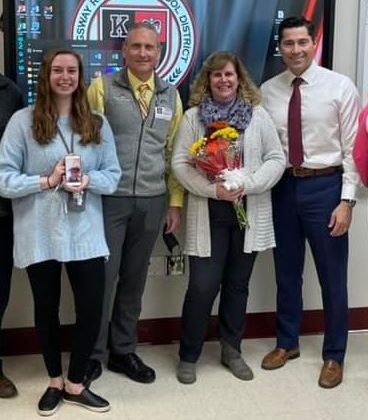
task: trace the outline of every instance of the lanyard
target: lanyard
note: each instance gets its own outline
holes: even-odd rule
[[[73,131],[71,135],[70,148],[69,147],[62,132],[59,127],[57,127],[57,131],[66,149],[68,154],[73,154],[74,152],[74,134]]]

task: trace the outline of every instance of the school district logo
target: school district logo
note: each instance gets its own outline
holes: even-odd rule
[[[132,24],[143,21],[153,24],[159,33],[162,46],[161,61],[157,69],[158,76],[177,86],[184,80],[192,66],[197,52],[198,41],[193,16],[184,1],[176,0],[148,0],[137,2],[126,0],[83,0],[79,2],[74,16],[70,33],[72,39],[80,41],[100,41],[105,49],[111,44],[113,49],[120,49],[121,40],[125,39],[127,32]]]

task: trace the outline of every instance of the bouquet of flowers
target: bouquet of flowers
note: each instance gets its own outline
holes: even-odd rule
[[[240,169],[243,165],[242,152],[237,141],[239,134],[238,130],[223,121],[215,121],[208,124],[207,136],[199,139],[190,146],[189,151],[191,158],[191,162],[200,169],[213,181],[221,180],[225,180],[224,187],[229,190],[241,187],[241,181],[236,179],[234,176],[230,177],[226,176],[236,169]],[[245,229],[248,225],[246,213],[242,199],[232,203],[233,204],[240,229]],[[231,181],[226,179],[231,178]]]

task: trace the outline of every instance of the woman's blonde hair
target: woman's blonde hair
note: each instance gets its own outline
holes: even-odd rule
[[[191,87],[191,92],[188,104],[190,107],[199,105],[206,96],[211,96],[209,77],[212,72],[223,68],[229,62],[233,64],[237,74],[239,83],[237,96],[246,102],[252,105],[258,105],[261,101],[261,95],[259,90],[250,77],[245,67],[237,55],[231,52],[225,51],[218,52],[215,52],[208,56],[202,66]]]
[[[79,74],[78,87],[73,93],[72,97],[71,118],[71,127],[74,132],[80,134],[81,138],[80,142],[85,145],[91,143],[99,144],[101,142],[100,129],[102,125],[102,118],[92,113],[88,102],[83,73],[83,66],[81,58],[78,54],[70,50],[60,49],[47,51],[42,62],[39,74],[37,89],[37,95],[33,115],[32,131],[34,139],[40,144],[49,144],[57,132],[57,121],[59,116],[50,84],[50,77],[52,64],[55,58],[59,55],[72,55],[77,59],[78,63]]]

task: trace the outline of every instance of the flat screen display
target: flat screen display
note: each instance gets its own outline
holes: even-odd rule
[[[10,0],[4,3],[5,67],[7,75],[13,78],[21,88],[28,103],[34,103],[38,73],[43,54],[47,49],[59,47],[73,49],[82,55],[87,83],[105,73],[112,73],[121,69],[124,64],[121,52],[121,45],[130,26],[135,22],[148,21],[157,27],[162,45],[162,55],[157,71],[160,76],[179,87],[185,105],[190,85],[206,57],[215,50],[228,50],[239,54],[257,85],[284,69],[277,47],[277,30],[279,22],[286,17],[304,15],[315,23],[317,30],[317,62],[330,67],[334,5],[334,0],[124,0]]]

